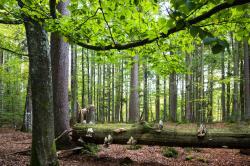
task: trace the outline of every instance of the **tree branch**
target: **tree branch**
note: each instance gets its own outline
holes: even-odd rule
[[[211,9],[207,12],[202,14],[201,15],[194,18],[186,21],[182,26],[177,28],[177,26],[173,27],[174,28],[169,29],[167,33],[160,33],[160,36],[152,39],[146,38],[142,40],[129,43],[125,44],[120,44],[101,46],[96,46],[84,43],[79,41],[73,40],[76,44],[85,48],[94,50],[99,51],[110,50],[112,49],[123,50],[131,48],[137,47],[148,44],[152,43],[161,38],[167,38],[169,35],[177,32],[183,30],[191,25],[198,23],[221,11],[228,8],[240,5],[246,4],[250,2],[250,0],[236,0],[232,3],[228,3],[226,2],[218,5]]]
[[[14,51],[7,48],[1,47],[0,45],[0,49],[1,49],[8,52],[21,56],[25,56],[28,57],[28,54],[25,54]]]
[[[100,9],[101,11],[105,22],[108,27],[108,28],[110,35],[110,36],[112,40],[114,45],[116,44],[112,34],[111,29],[107,21],[102,7],[101,0],[99,0]]]
[[[0,19],[0,24],[10,24],[14,25],[23,24],[23,21],[22,20],[14,19],[10,19],[4,20],[6,19]]]

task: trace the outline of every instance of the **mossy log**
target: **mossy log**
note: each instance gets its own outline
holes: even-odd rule
[[[198,127],[195,125],[182,125],[178,126],[176,125],[164,126],[163,130],[159,130],[155,127],[144,123],[145,124],[138,124],[134,125],[130,124],[97,124],[91,125],[87,124],[76,124],[73,128],[73,140],[76,141],[81,137],[82,141],[89,142],[99,144],[104,144],[104,138],[110,134],[113,139],[112,143],[117,144],[127,144],[127,142],[131,136],[136,140],[137,144],[146,145],[176,146],[181,147],[196,147],[219,148],[223,147],[234,148],[238,148],[243,149],[250,148],[250,125],[230,125],[216,128],[210,127],[207,128],[207,132],[204,137],[198,137],[197,135]],[[88,128],[92,128],[94,132],[91,138],[86,136]]]

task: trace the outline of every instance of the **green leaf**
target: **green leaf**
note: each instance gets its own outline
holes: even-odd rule
[[[134,4],[137,6],[139,4],[139,0],[134,0]]]
[[[124,14],[123,16],[122,14],[120,17],[120,20],[124,20],[125,18]]]
[[[193,10],[196,6],[195,2],[192,0],[185,0],[185,4],[189,10]]]
[[[190,34],[194,37],[196,37],[199,32],[201,28],[193,26],[191,26],[190,29]]]
[[[212,47],[212,52],[213,54],[217,54],[223,51],[224,51],[224,47],[218,43],[216,44]]]
[[[218,39],[213,37],[207,37],[203,39],[203,43],[206,45],[207,45],[217,42]]]

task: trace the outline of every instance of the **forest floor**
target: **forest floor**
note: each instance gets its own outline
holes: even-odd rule
[[[181,148],[177,147],[175,148],[178,152],[178,156],[175,158],[167,158],[162,155],[163,147],[155,146],[143,146],[139,149],[135,150],[129,150],[127,146],[121,145],[112,145],[108,148],[104,148],[103,146],[100,146],[100,151],[94,156],[83,154],[77,154],[62,156],[59,158],[61,166],[115,166],[119,165],[130,166],[163,166],[168,165],[172,166],[187,165],[210,165],[241,166],[250,166],[250,156],[240,154],[238,149],[220,149],[198,148]],[[31,145],[31,134],[23,133],[12,129],[4,128],[0,128],[0,166],[22,166],[29,165],[30,155],[30,151],[25,151],[30,149]]]

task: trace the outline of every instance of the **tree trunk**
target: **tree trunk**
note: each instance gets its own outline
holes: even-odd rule
[[[166,85],[166,76],[164,79],[164,101],[163,108],[164,106],[163,111],[163,117],[164,115],[163,119],[164,123],[167,119],[167,98]]]
[[[156,128],[151,127],[147,124],[131,125],[122,125],[122,128],[126,131],[120,132],[119,124],[102,124],[102,126],[98,125],[78,125],[73,128],[73,140],[77,140],[80,136],[84,142],[91,142],[97,144],[103,144],[105,138],[110,134],[112,137],[112,143],[117,144],[127,144],[127,142],[131,136],[136,140],[136,144],[149,145],[173,146],[184,147],[202,147],[217,148],[221,148],[225,146],[229,148],[250,148],[250,134],[248,133],[247,126],[241,126],[244,127],[236,130],[234,129],[238,126],[226,127],[225,129],[221,128],[213,128],[209,129],[204,137],[198,137],[197,134],[198,127],[189,127],[187,131],[184,126],[177,128],[173,126],[169,126],[160,131]],[[88,128],[93,128],[94,132],[94,137],[87,137],[86,134]]]
[[[1,74],[0,79],[0,110],[3,111],[4,101],[4,86],[3,81],[3,77]],[[4,57],[3,50],[0,49],[0,66],[1,68],[4,63]]]
[[[72,124],[74,124],[76,123],[77,115],[77,109],[78,111],[77,104],[78,89],[77,80],[77,46],[72,45],[71,48],[71,118]]]
[[[144,116],[144,120],[147,121],[149,120],[148,111],[149,110],[148,107],[148,75],[147,64],[146,64],[142,67],[144,67],[144,82],[143,97],[143,108]]]
[[[84,58],[84,48],[82,48],[82,95],[81,93],[82,97],[82,108],[85,108],[86,106],[86,105],[85,102],[86,104],[85,99],[85,68],[84,63],[85,65]]]
[[[230,119],[231,101],[230,85],[231,84],[230,81],[231,80],[229,80],[227,84],[226,87],[227,87],[226,98],[227,98],[226,101],[226,116],[227,114],[226,121],[227,121]],[[228,58],[227,73],[227,78],[230,79],[231,76],[231,71],[230,62],[230,58]]]
[[[40,24],[34,20],[29,19],[29,22],[25,17],[25,26],[28,46],[29,60],[29,64],[32,94],[33,115],[32,130],[32,143],[31,166],[39,166],[58,165],[58,162],[56,154],[56,148],[54,140],[54,124],[53,101],[52,79],[51,68],[51,60],[49,52],[48,34]],[[19,1],[19,4],[22,8],[22,2]]]
[[[213,83],[214,85],[213,80],[213,67],[208,67],[208,73],[209,71],[208,76],[208,109],[207,116],[207,120],[210,124],[213,120]]]
[[[23,118],[23,122],[21,130],[23,132],[31,132],[32,130],[32,111],[33,113],[32,108],[32,97],[31,86],[30,75],[28,79],[27,91],[25,105],[25,109]]]
[[[116,65],[112,64],[112,122],[116,121],[115,120],[115,81],[114,77],[115,73],[115,66]]]
[[[160,79],[158,74],[156,77],[156,101],[155,99],[156,103],[155,101],[156,113],[156,122],[159,122],[160,118]]]
[[[120,112],[120,107],[121,109],[120,103],[121,105],[120,98],[121,100],[120,96],[121,92],[120,94],[120,68],[118,68],[116,73],[117,77],[116,82],[116,88],[115,92],[116,90],[116,94],[115,98],[116,96],[115,107],[115,122],[119,122]]]
[[[171,73],[169,77],[169,113],[170,121],[175,122],[177,121],[177,115],[176,117],[177,109],[177,90],[176,79],[176,75],[175,73]]]
[[[232,119],[234,121],[238,121],[239,115],[239,102],[238,97],[239,99],[238,94],[239,84],[237,79],[239,76],[239,44],[236,40],[234,46],[234,68],[233,72],[234,76],[234,81],[233,98],[233,102]]]
[[[224,59],[225,61],[224,54],[224,50],[221,54],[221,66],[222,68],[221,73],[222,71],[221,76],[222,76],[221,78],[222,82],[222,86],[221,99],[222,115],[222,121],[225,121],[226,119],[226,107],[225,92],[225,82],[224,84],[225,76],[225,66]]]
[[[139,71],[138,64],[138,55],[137,55],[133,57],[133,59],[131,71],[130,88],[129,108],[129,121],[130,123],[137,122],[139,119],[139,102],[138,85],[139,87],[138,80],[138,75]]]
[[[250,73],[249,68],[250,70],[249,63],[249,48],[248,41],[246,38],[244,41],[244,92],[245,108],[244,112],[245,114],[244,119],[248,121],[250,120],[250,80],[249,76],[250,78]]]
[[[51,49],[52,71],[53,93],[54,124],[55,126],[55,136],[57,137],[66,130],[70,130],[68,113],[69,112],[68,93],[68,79],[69,57],[69,44],[65,42],[64,41],[63,36],[57,32],[53,32],[52,34],[51,32]],[[67,9],[68,3],[69,5],[69,0],[65,1],[60,1],[57,6],[58,11],[63,15],[69,15],[69,11]],[[64,146],[68,144],[69,146],[70,139],[68,135],[66,135],[60,139],[57,143],[58,146]]]
[[[186,103],[185,110],[186,110],[185,117],[186,121],[191,122],[192,118],[192,92],[191,94],[192,90],[192,78],[191,74],[186,74],[185,78],[186,86],[186,97],[185,95],[186,99]],[[186,57],[186,64],[189,71],[191,71],[191,55],[187,54]]]

